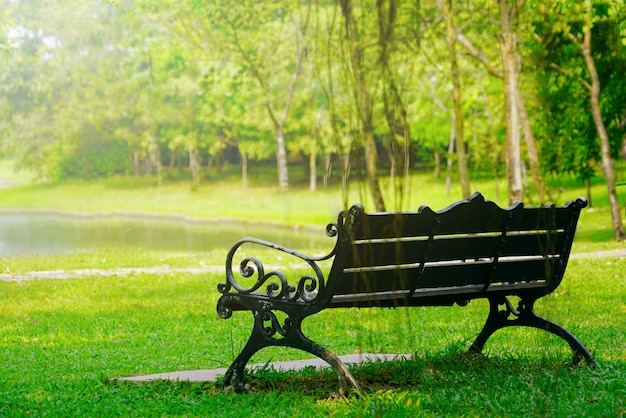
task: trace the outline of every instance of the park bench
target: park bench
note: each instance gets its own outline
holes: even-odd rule
[[[226,259],[226,281],[217,287],[222,295],[216,306],[220,318],[228,319],[234,311],[251,311],[255,319],[249,339],[224,376],[223,385],[242,392],[248,389],[242,378],[246,364],[257,351],[270,346],[290,347],[306,351],[326,361],[338,374],[341,395],[353,388],[361,392],[359,384],[342,361],[332,352],[303,334],[301,326],[304,319],[324,309],[345,308],[466,305],[473,299],[486,298],[491,306],[484,326],[470,347],[470,351],[481,352],[488,338],[497,330],[511,326],[526,326],[545,330],[564,339],[573,350],[573,362],[577,364],[584,358],[591,367],[595,365],[592,355],[576,337],[563,327],[536,314],[533,307],[536,300],[553,292],[559,285],[565,271],[580,211],[588,204],[582,197],[560,206],[525,207],[521,202],[503,209],[476,193],[466,200],[457,202],[437,212],[424,205],[416,212],[365,213],[363,207],[357,204],[339,214],[337,222],[327,225],[326,234],[337,239],[334,248],[327,256],[312,257],[282,246],[254,238],[243,238],[231,248]],[[304,262],[310,272],[292,281],[279,268],[268,271],[258,257],[241,256],[238,272],[233,271],[233,259],[244,246],[259,245],[296,257]],[[326,259],[331,266],[326,276],[319,263]]]

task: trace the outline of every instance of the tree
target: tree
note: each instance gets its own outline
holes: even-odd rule
[[[470,186],[467,159],[465,151],[464,128],[464,118],[462,106],[460,74],[457,59],[456,43],[457,41],[457,29],[454,20],[454,14],[451,0],[444,0],[440,6],[443,10],[444,16],[446,21],[447,31],[446,41],[449,49],[450,75],[452,79],[453,91],[454,116],[453,121],[455,143],[458,160],[458,165],[461,183],[462,193],[464,199],[469,197],[471,193]]]
[[[594,5],[591,0],[585,0],[582,4],[569,2],[562,0],[553,2],[548,8],[544,9],[544,19],[550,23],[549,28],[554,31],[562,33],[579,51],[583,58],[587,72],[587,79],[570,68],[561,67],[558,63],[551,63],[551,67],[558,72],[572,76],[580,82],[588,91],[589,103],[598,137],[601,145],[601,164],[607,187],[611,211],[614,234],[617,241],[622,241],[626,239],[621,217],[620,207],[615,185],[614,167],[610,140],[604,120],[601,103],[602,97],[601,83],[593,51],[592,35],[594,26],[600,21],[611,17],[611,8],[605,8],[602,4]],[[544,40],[539,35],[539,39]]]
[[[352,0],[339,0],[344,21],[345,33],[347,46],[354,86],[354,95],[360,123],[360,132],[364,143],[367,179],[376,210],[381,212],[385,210],[385,204],[380,187],[377,170],[378,164],[378,155],[375,142],[372,115],[372,108],[369,89],[364,68],[363,55],[365,47],[354,12]]]
[[[214,10],[208,14],[215,25],[216,18],[225,23],[229,29],[231,45],[239,56],[242,63],[256,81],[265,98],[265,107],[268,115],[273,124],[276,137],[276,156],[278,171],[279,187],[284,190],[288,189],[289,182],[288,178],[287,153],[285,134],[285,126],[295,93],[297,82],[301,72],[303,62],[307,54],[307,35],[310,13],[310,4],[301,10],[297,5],[291,10],[293,45],[295,53],[291,75],[287,84],[282,109],[279,113],[272,101],[277,96],[273,86],[277,74],[275,60],[277,49],[284,46],[282,32],[288,28],[284,23],[287,18],[282,6],[278,4],[260,4],[244,3],[235,7],[228,1],[228,4],[216,5]],[[246,20],[252,10],[258,12],[256,17],[261,20],[266,38],[262,41],[259,38],[258,25],[251,26]],[[254,42],[260,41],[266,42],[265,54],[260,54]]]
[[[540,159],[523,98],[519,87],[521,67],[521,62],[515,25],[521,10],[525,4],[525,0],[511,4],[511,0],[498,0],[500,34],[498,36],[502,66],[501,70],[493,64],[486,54],[477,49],[461,32],[457,32],[457,38],[470,54],[482,64],[490,74],[502,79],[504,86],[504,93],[506,128],[506,157],[509,203],[523,199],[521,145],[520,124],[523,130],[529,156],[531,171],[538,194],[540,202],[544,202],[544,185],[540,165]]]

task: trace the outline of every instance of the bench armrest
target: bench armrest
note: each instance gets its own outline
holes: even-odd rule
[[[228,253],[226,260],[226,282],[218,283],[218,291],[223,294],[229,293],[234,288],[239,294],[248,294],[257,293],[260,288],[265,287],[266,294],[270,299],[279,300],[313,302],[325,287],[325,278],[318,262],[330,259],[334,256],[337,250],[337,243],[329,254],[319,257],[313,257],[274,243],[247,236],[235,243]],[[298,279],[296,284],[289,283],[286,274],[278,270],[265,271],[263,263],[256,257],[247,256],[242,259],[239,265],[239,273],[242,278],[256,277],[256,281],[252,286],[247,287],[238,282],[233,271],[233,259],[238,250],[246,244],[254,244],[276,250],[290,255],[306,262],[313,272],[303,276]],[[326,228],[326,234],[330,237],[337,236],[338,227],[336,223],[331,223]]]

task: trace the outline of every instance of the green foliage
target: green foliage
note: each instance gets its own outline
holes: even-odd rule
[[[567,18],[551,17],[535,26],[538,35],[544,42],[533,47],[533,56],[537,70],[533,73],[538,82],[537,95],[541,109],[538,128],[541,141],[544,168],[555,173],[572,173],[582,180],[592,178],[600,161],[600,146],[594,121],[589,106],[589,92],[583,81],[587,79],[585,62],[579,48],[567,38],[569,33],[578,36],[582,28],[582,14],[584,10],[580,4],[577,10],[568,10]],[[622,96],[626,95],[624,80],[626,76],[626,50],[621,42],[621,20],[610,12],[607,5],[600,3],[594,6],[595,14],[591,47],[602,90],[601,106],[605,123],[611,142],[612,157],[618,160],[623,144],[623,138],[626,128],[621,122],[624,112]],[[558,3],[554,6],[570,8],[571,4]]]
[[[130,173],[132,169],[129,154],[128,143],[121,140],[101,141],[95,140],[91,140],[87,139],[70,155],[61,155],[61,177],[88,179],[118,175],[122,175]]]
[[[329,172],[357,175],[363,139],[359,132],[360,121],[354,99],[354,75],[338,2],[259,1],[205,1],[181,2],[172,0],[90,3],[73,0],[50,2],[30,0],[6,3],[0,18],[0,148],[0,154],[13,157],[24,168],[36,170],[44,182],[76,177],[87,178],[122,173],[142,175],[161,170],[175,176],[188,169],[191,156],[198,156],[199,170],[213,174],[239,162],[243,151],[253,163],[275,163],[277,123],[285,108],[298,52],[306,50],[283,131],[292,166],[312,153],[331,162]],[[451,89],[442,13],[435,1],[388,1],[375,4],[354,0],[353,4],[359,23],[359,52],[362,56],[381,168],[401,171],[407,149],[410,168],[445,163],[450,135]],[[551,60],[583,76],[581,56],[562,37],[580,31],[577,2],[550,2],[526,1],[515,30],[520,42],[524,94],[547,171],[589,178],[595,170],[598,151],[584,87],[547,67]],[[458,58],[463,89],[466,146],[473,179],[502,175],[505,166],[502,81],[487,74],[476,61],[461,53]],[[603,108],[615,159],[624,137],[625,69],[623,2],[595,3],[597,12],[594,22],[594,46],[603,92]],[[491,62],[498,63],[496,1],[484,0],[454,5],[462,31]],[[558,33],[545,48],[538,48],[532,37]],[[558,20],[543,20],[543,16],[563,16]]]

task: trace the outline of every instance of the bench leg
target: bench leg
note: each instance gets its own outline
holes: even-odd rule
[[[578,364],[584,358],[590,367],[594,367],[597,365],[592,355],[582,343],[570,332],[561,326],[536,314],[534,310],[534,299],[529,301],[521,300],[517,309],[514,308],[509,300],[506,297],[502,299],[489,299],[490,305],[490,311],[485,324],[482,330],[470,347],[470,351],[480,353],[489,337],[498,330],[510,326],[526,326],[535,328],[545,330],[564,339],[569,345],[573,352],[573,364]],[[504,304],[506,309],[502,311],[499,307]],[[515,318],[510,319],[511,315]]]
[[[245,346],[226,372],[223,381],[223,388],[233,387],[238,394],[249,390],[249,385],[244,384],[243,377],[246,364],[254,354],[265,347],[274,346],[290,347],[305,351],[325,361],[334,369],[338,376],[340,387],[340,396],[347,396],[352,388],[362,394],[362,389],[345,364],[331,351],[309,339],[302,333],[300,321],[294,322],[288,318],[282,327],[275,316],[271,311],[264,313],[254,313],[255,321],[252,332]],[[264,321],[271,321],[271,326],[266,326]],[[277,332],[280,337],[275,337]]]

